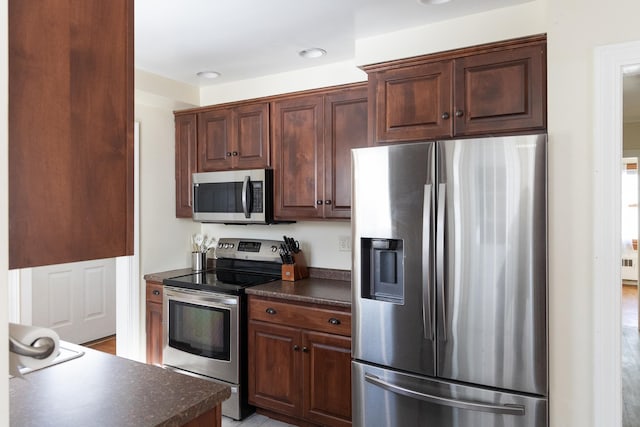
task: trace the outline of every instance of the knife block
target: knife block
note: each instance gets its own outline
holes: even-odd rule
[[[283,264],[281,272],[282,280],[285,281],[294,281],[303,279],[308,277],[309,275],[305,258],[303,252],[299,251],[298,253],[292,255],[294,263],[292,264]]]

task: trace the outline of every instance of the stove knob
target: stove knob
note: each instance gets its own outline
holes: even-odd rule
[[[222,249],[224,245],[222,244],[224,243],[219,243],[218,246],[219,249]]]
[[[224,246],[225,249],[227,249],[231,246],[230,245],[229,243],[225,243]]]
[[[274,245],[272,246],[271,247],[271,252],[274,253],[278,251],[278,247]]]
[[[234,246],[234,243],[230,243],[229,246],[229,248],[232,248],[230,249],[234,248],[235,244]]]

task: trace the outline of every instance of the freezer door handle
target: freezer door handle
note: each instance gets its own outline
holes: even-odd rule
[[[446,341],[447,337],[446,326],[446,301],[444,291],[444,271],[445,265],[444,260],[445,250],[444,246],[445,236],[445,213],[446,191],[446,183],[440,183],[438,189],[437,223],[436,236],[436,280],[440,297],[441,314],[442,320],[439,322],[442,326],[442,340]]]
[[[450,407],[454,407],[459,409],[479,411],[495,414],[521,416],[525,416],[525,407],[522,405],[512,404],[498,405],[487,403],[460,400],[439,396],[423,393],[381,380],[379,377],[365,373],[365,380],[370,383],[380,387],[388,391],[405,396],[427,402]]]
[[[433,340],[434,335],[433,328],[431,304],[431,277],[429,273],[430,261],[431,233],[431,206],[432,184],[424,184],[423,215],[423,236],[422,259],[422,309],[424,337],[427,340]]]

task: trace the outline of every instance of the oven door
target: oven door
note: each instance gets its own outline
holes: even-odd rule
[[[186,289],[165,286],[163,300],[163,364],[169,366],[234,383],[239,383],[238,363],[239,345],[239,297],[230,295]]]

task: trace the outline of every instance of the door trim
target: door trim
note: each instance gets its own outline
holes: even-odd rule
[[[611,284],[621,283],[620,246],[619,240],[621,216],[620,197],[622,142],[622,66],[640,63],[640,41],[598,47],[594,51],[594,155],[593,242],[594,247],[593,268],[593,351],[593,415],[594,425],[621,426],[622,417],[621,362],[621,289]]]

